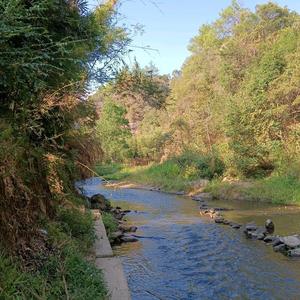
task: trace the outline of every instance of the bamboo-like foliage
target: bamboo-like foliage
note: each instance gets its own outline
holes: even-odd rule
[[[105,82],[111,74],[129,42],[125,29],[117,27],[115,20],[114,3],[109,2],[100,6],[93,11],[88,10],[86,1],[44,0],[0,0],[0,175],[0,231],[2,243],[9,245],[11,250],[24,249],[37,235],[36,225],[40,218],[53,217],[58,206],[69,200],[73,190],[73,179],[79,175],[87,175],[82,166],[89,165],[101,152],[93,137],[93,127],[97,115],[94,104],[86,99],[86,91],[91,81]]]

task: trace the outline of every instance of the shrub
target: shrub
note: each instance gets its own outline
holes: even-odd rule
[[[60,224],[63,232],[75,239],[87,248],[91,247],[95,238],[94,227],[94,222],[92,216],[89,212],[82,212],[76,208],[72,209],[60,208],[57,215],[57,220]]]

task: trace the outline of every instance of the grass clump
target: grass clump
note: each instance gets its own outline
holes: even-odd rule
[[[58,211],[57,220],[60,222],[62,231],[69,236],[71,236],[76,242],[81,244],[81,246],[85,246],[86,250],[90,248],[95,240],[94,223],[91,213],[87,212],[83,213],[77,209],[61,209]]]
[[[112,214],[107,212],[103,212],[102,216],[102,220],[106,230],[109,240],[112,241],[111,235],[112,233],[117,231],[118,229],[118,224],[116,220]]]
[[[300,204],[300,180],[294,177],[287,175],[275,176],[257,181],[254,185],[246,190],[249,195],[256,198],[263,199],[270,201],[277,204]]]

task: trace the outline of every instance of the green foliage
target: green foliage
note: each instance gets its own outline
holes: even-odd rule
[[[48,238],[51,243],[51,250],[48,249],[35,258],[34,263],[38,263],[38,268],[27,271],[22,268],[22,265],[17,258],[10,257],[3,252],[0,255],[0,299],[33,299],[37,298],[46,299],[106,299],[106,292],[101,272],[91,263],[87,262],[85,258],[87,248],[90,246],[90,240],[84,239],[82,234],[92,236],[93,233],[92,226],[88,225],[91,221],[91,217],[79,212],[68,212],[66,211],[56,223],[47,223]],[[81,219],[78,222],[77,218]]]
[[[217,156],[203,155],[201,156],[198,154],[190,152],[186,152],[180,156],[174,157],[161,163],[153,163],[146,166],[138,166],[134,167],[124,166],[120,170],[120,166],[109,170],[113,173],[104,173],[104,177],[108,179],[119,180],[127,179],[137,183],[153,185],[168,191],[189,190],[194,182],[200,179],[209,178],[209,179],[221,176],[225,168],[222,162]],[[101,172],[101,165],[97,167]]]
[[[111,213],[105,212],[102,215],[102,220],[105,227],[106,231],[108,235],[109,240],[111,240],[111,235],[112,233],[117,231],[118,229],[118,224],[114,217]]]
[[[259,181],[252,187],[246,190],[247,194],[255,198],[260,199],[264,199],[273,203],[280,204],[300,204],[300,180],[294,177],[287,175],[283,175],[281,176],[273,176],[269,178],[263,179]]]
[[[107,123],[116,124],[116,121],[107,119],[102,125],[101,117],[98,129],[103,148],[108,153],[107,158],[120,161],[130,157],[144,162],[157,158],[162,155],[159,151],[165,143],[168,138],[168,134],[166,134],[158,127],[159,123],[159,113],[165,109],[166,99],[169,94],[169,76],[159,75],[155,67],[151,65],[142,69],[136,62],[132,68],[126,67],[119,72],[114,80],[99,89],[99,91],[91,98],[96,102],[101,102],[101,114],[105,119],[105,116],[121,107],[126,109],[126,113],[121,112],[123,121],[128,120],[128,124],[133,138],[122,142],[115,146],[115,148],[120,147],[121,153],[114,151],[108,151],[107,146],[108,142],[113,143],[108,136],[115,136],[119,140],[119,135],[113,132],[105,134],[108,126]],[[125,124],[120,119],[119,122],[115,127],[121,127],[125,128]],[[125,150],[122,144],[127,148],[129,147],[130,151]],[[128,153],[122,154],[123,150]]]
[[[95,239],[94,226],[94,222],[91,214],[86,212],[87,213],[83,213],[77,209],[70,209],[60,208],[56,218],[61,224],[61,230],[69,236],[70,236],[79,242],[83,248],[84,245],[88,250],[92,245]]]
[[[186,152],[182,154],[182,155],[175,159],[182,168],[184,168],[187,178],[191,179],[202,178],[211,179],[215,177],[221,176],[223,173],[225,168],[224,164],[220,158],[216,154],[212,153],[200,155],[197,153],[190,152]]]
[[[109,164],[104,164],[96,165],[95,169],[98,175],[99,174],[100,176],[104,176],[115,173],[121,170],[122,169],[122,165],[119,163],[107,163]]]
[[[299,103],[298,99],[299,91],[299,67],[299,14],[270,2],[256,7],[255,13],[241,7],[236,0],[231,5],[221,12],[220,16],[214,23],[203,25],[199,30],[199,34],[192,39],[189,47],[191,54],[181,69],[171,81],[171,90],[166,102],[166,112],[161,112],[154,130],[150,123],[145,126],[152,133],[157,132],[159,139],[167,135],[167,140],[161,143],[156,159],[180,155],[189,148],[198,153],[220,153],[220,158],[226,165],[228,174],[243,177],[260,177],[269,176],[275,171],[299,157]],[[187,173],[196,174],[196,167],[191,167]],[[147,137],[145,128],[141,141]],[[152,145],[148,143],[150,150]]]
[[[1,235],[12,251],[19,245],[18,239],[25,239],[29,244],[35,233],[36,216],[55,218],[57,205],[72,200],[74,191],[73,182],[76,177],[88,175],[87,169],[101,155],[93,127],[97,116],[95,104],[91,101],[85,100],[86,90],[93,79],[104,83],[115,69],[115,65],[125,51],[129,40],[125,29],[117,26],[115,20],[114,2],[109,1],[97,7],[92,11],[88,10],[86,1],[43,0],[39,1],[12,0],[0,0],[0,126],[1,130],[0,137],[0,165],[0,200],[2,209],[1,214]],[[12,217],[18,214],[18,218]]]
[[[269,86],[281,76],[285,69],[287,64],[286,58],[289,53],[295,51],[299,37],[298,33],[293,30],[284,30],[277,40],[262,56],[260,60],[249,71],[241,91],[235,97],[236,99],[229,115],[229,122],[228,133],[231,138],[231,146],[235,154],[237,167],[244,174],[248,176],[259,175],[268,175],[275,168],[278,158],[278,154],[282,156],[282,150],[285,140],[279,135],[287,130],[282,122],[282,115],[285,114],[285,104],[281,105],[273,102],[269,100]]]
[[[139,102],[144,102],[144,105],[154,108],[158,109],[162,108],[165,104],[165,100],[168,95],[169,91],[168,84],[168,80],[167,76],[162,76],[158,75],[158,70],[152,65],[143,69],[139,65],[136,61],[134,65],[131,70],[127,67],[120,71],[115,81],[111,86],[116,89],[115,93],[122,96],[122,98],[130,97],[139,98]]]
[[[200,178],[214,179],[208,189],[217,195],[223,193],[229,196],[242,195],[247,199],[263,199],[277,203],[290,203],[299,202],[299,180],[298,171],[291,167],[298,164],[300,151],[300,102],[299,98],[300,56],[299,14],[271,2],[256,6],[255,11],[243,8],[234,0],[231,5],[220,13],[220,17],[213,23],[201,26],[198,33],[191,41],[189,48],[191,53],[180,71],[175,72],[170,82],[168,95],[162,97],[164,105],[154,105],[150,103],[160,103],[152,100],[145,105],[144,95],[152,99],[147,84],[143,86],[144,76],[140,68],[124,71],[113,87],[119,91],[109,90],[128,110],[127,114],[134,138],[131,144],[136,165],[148,163],[143,167],[124,167],[104,176],[115,179],[128,179],[138,182],[159,186],[169,190],[189,189],[190,183]],[[215,179],[223,175],[245,179],[257,178],[254,182],[248,180],[239,184],[220,183]],[[153,85],[154,89],[161,90]]]
[[[127,111],[120,105],[118,105],[110,99],[106,99],[103,105],[101,113],[100,118],[97,124],[97,130],[102,144],[102,148],[104,152],[104,156],[105,160],[120,161],[124,160],[130,156],[130,152],[129,141],[131,134],[128,121],[125,117]]]

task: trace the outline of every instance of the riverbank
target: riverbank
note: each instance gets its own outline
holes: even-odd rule
[[[174,164],[169,162],[161,164],[151,164],[147,166],[139,166],[131,167],[124,165],[116,164],[96,166],[96,171],[107,180],[112,181],[112,185],[126,187],[152,189],[156,189],[168,192],[190,195],[194,195],[201,192],[208,192],[212,194],[213,198],[227,200],[250,201],[258,201],[274,203],[275,204],[296,205],[300,205],[300,182],[297,176],[289,175],[275,175],[267,178],[261,179],[242,181],[230,181],[220,178],[211,180],[195,178],[190,179],[183,170],[178,170]]]

